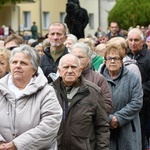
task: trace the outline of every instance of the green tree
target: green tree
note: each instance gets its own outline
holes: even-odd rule
[[[0,0],[0,6],[4,6],[2,5],[10,3],[13,4],[19,3],[24,1],[25,2],[33,2],[33,0]]]
[[[9,3],[16,4],[14,3],[19,3],[23,0],[0,0],[0,6],[5,4]]]
[[[135,27],[136,25],[140,25],[147,26],[150,24],[150,5],[149,0],[116,0],[116,4],[113,8],[109,13],[108,22],[109,24],[112,21],[117,21],[120,27],[127,30],[130,26]]]

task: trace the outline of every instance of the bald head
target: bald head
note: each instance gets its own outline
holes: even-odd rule
[[[58,67],[61,67],[63,63],[66,59],[69,60],[75,60],[76,61],[78,66],[80,67],[81,66],[80,59],[76,56],[72,54],[67,54],[65,55],[60,59]]]
[[[82,66],[81,68],[80,60],[78,59],[79,58],[71,54],[67,54],[63,56],[60,60],[58,67],[58,72],[60,76],[61,77],[62,77],[63,84],[66,86],[71,86],[75,84],[78,80],[81,75],[82,71]]]

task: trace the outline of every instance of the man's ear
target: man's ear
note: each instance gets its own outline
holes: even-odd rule
[[[57,71],[59,74],[60,76],[60,69],[61,68],[57,67]]]
[[[83,66],[82,68],[81,66],[79,70],[80,74],[82,74],[83,68]]]
[[[65,35],[65,40],[67,40],[67,35]]]

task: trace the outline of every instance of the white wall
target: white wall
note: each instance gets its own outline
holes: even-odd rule
[[[101,25],[102,30],[106,32],[107,32],[108,26],[108,12],[112,9],[116,2],[116,0],[79,0],[80,2],[80,6],[84,8],[89,12],[87,13],[93,13],[94,15],[94,29],[90,29],[88,24],[85,30],[85,36],[90,33],[90,34],[94,35],[94,34],[96,31],[99,25],[100,27]],[[100,4],[100,6],[97,5]],[[99,12],[100,13],[100,17],[99,14]],[[100,8],[100,12],[99,11]]]
[[[103,31],[107,32],[108,26],[108,15],[110,10],[112,9],[116,2],[116,0],[100,0],[100,25]]]
[[[84,8],[88,11],[88,14],[91,13],[95,14],[94,15],[94,29],[91,29],[88,24],[85,30],[85,36],[87,36],[87,34],[91,34],[94,35],[95,31],[96,31],[98,26],[99,26],[99,23],[98,16],[99,18],[98,13],[98,0],[79,0],[80,2],[80,6]]]

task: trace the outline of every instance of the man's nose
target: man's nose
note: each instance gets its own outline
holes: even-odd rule
[[[70,66],[68,69],[68,72],[72,72],[72,68]]]
[[[131,42],[132,45],[136,43],[135,42],[133,39]]]
[[[54,38],[57,39],[58,37],[57,33],[56,35],[55,33]]]

